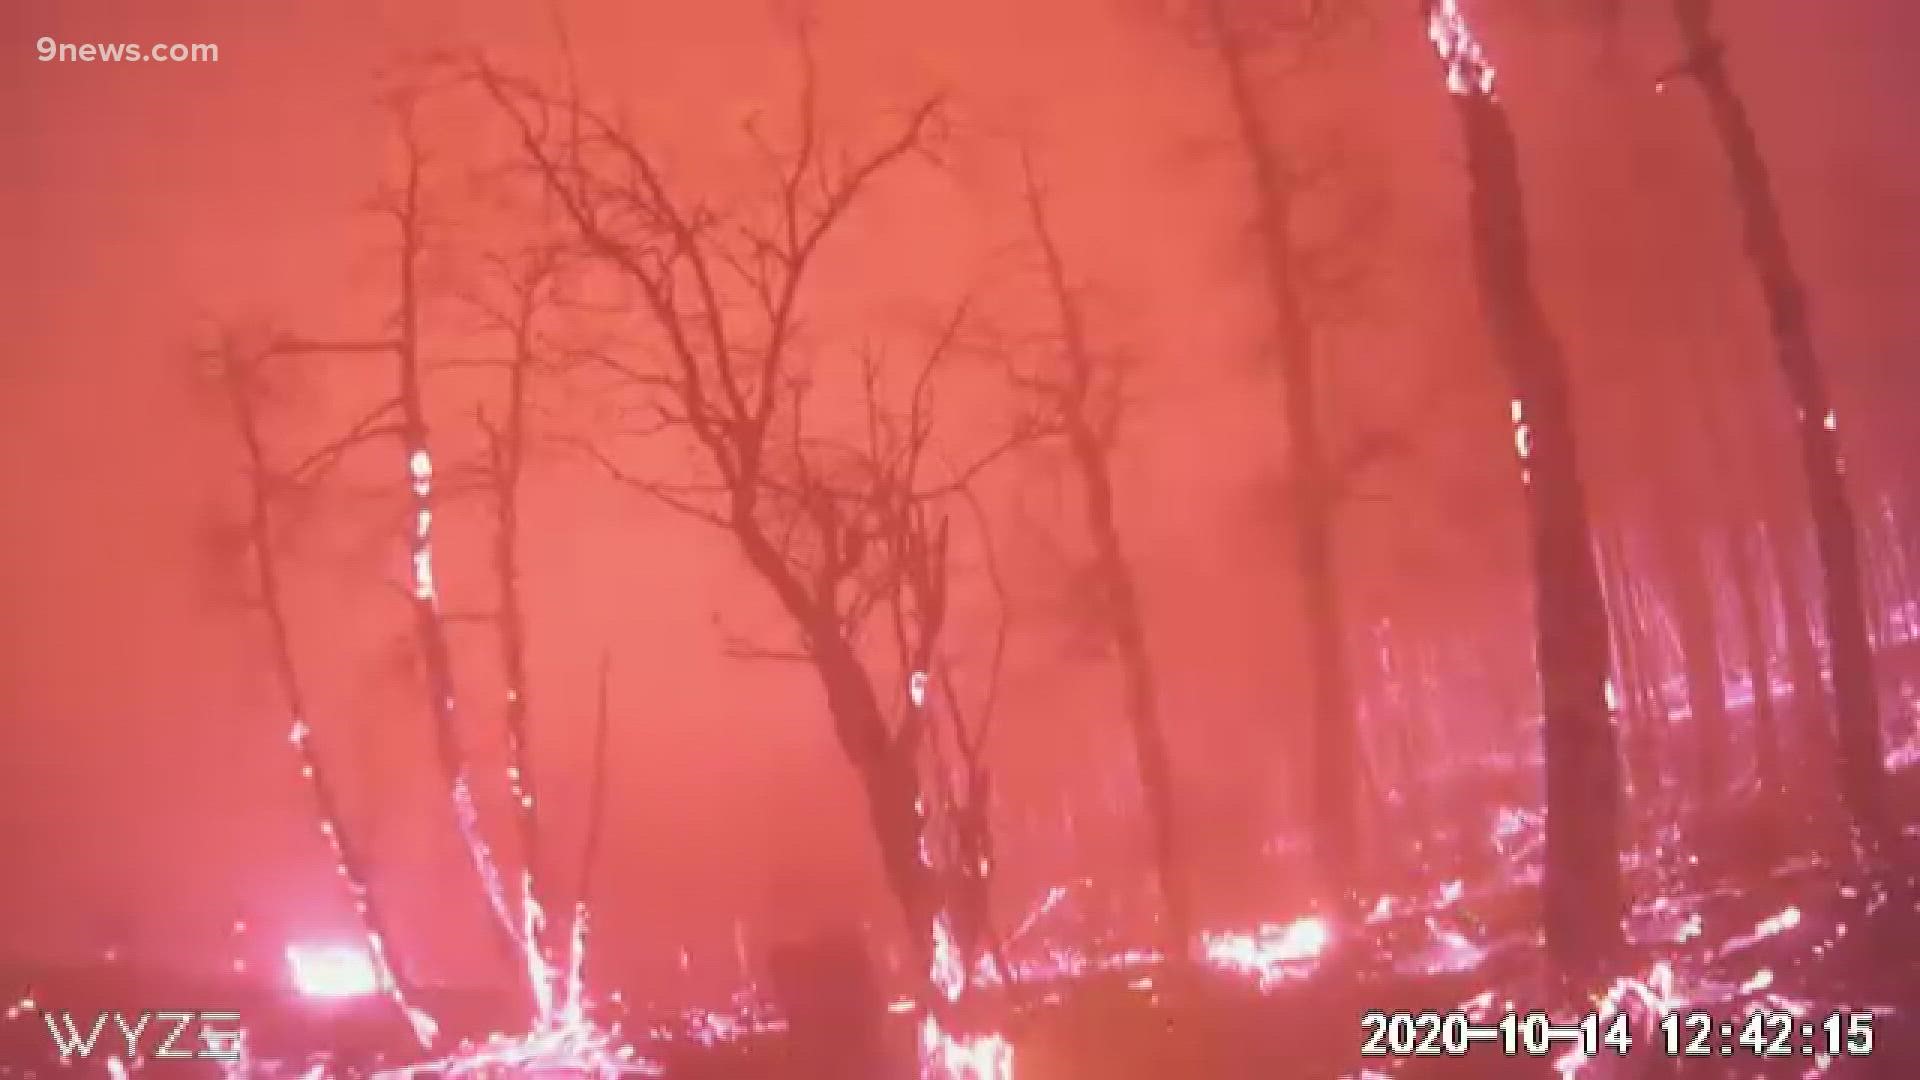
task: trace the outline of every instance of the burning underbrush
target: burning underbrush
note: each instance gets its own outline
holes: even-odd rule
[[[263,1023],[240,1039],[235,1062],[176,1062],[112,1052],[128,1043],[110,1022],[90,1054],[70,1054],[64,1067],[48,1051],[47,1019],[27,989],[6,1013],[6,1077],[200,1075],[230,1078],[668,1077],[683,1080],[776,1080],[804,1076],[1001,1080],[1305,1078],[1756,1076],[1919,1077],[1920,891],[1909,873],[1880,873],[1873,882],[1818,857],[1799,857],[1744,876],[1712,877],[1691,858],[1673,866],[1657,836],[1631,859],[1639,899],[1624,922],[1628,945],[1611,976],[1573,987],[1548,979],[1534,922],[1532,886],[1522,860],[1477,879],[1453,878],[1410,892],[1253,926],[1203,930],[1186,966],[1143,946],[1073,947],[1072,895],[1085,883],[1055,887],[1026,913],[1004,946],[1005,968],[981,963],[968,989],[990,1005],[953,1032],[912,996],[874,997],[873,1008],[831,1006],[852,976],[831,976],[832,987],[743,988],[727,1003],[648,1016],[611,993],[601,1001],[561,970],[539,1021],[522,1033],[481,1034],[484,1011],[447,997],[416,1002],[446,1029],[429,1052],[415,1050],[378,996],[321,1003],[325,1023]],[[1538,820],[1516,811],[1503,818],[1509,850],[1524,861]],[[1424,1047],[1411,1021],[1389,1033],[1385,1017],[1432,1013]],[[1372,1047],[1362,1016],[1384,1014]]]

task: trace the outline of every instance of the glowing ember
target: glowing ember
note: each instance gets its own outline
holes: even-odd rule
[[[1476,93],[1484,97],[1493,97],[1495,72],[1460,8],[1459,0],[1433,0],[1428,5],[1429,37],[1447,68],[1449,92],[1462,96]],[[1516,400],[1516,427],[1522,425]]]
[[[1325,921],[1317,917],[1304,917],[1286,925],[1264,924],[1253,933],[1206,933],[1202,935],[1205,960],[1216,968],[1256,978],[1263,990],[1300,972],[1302,968],[1312,964],[1324,951],[1330,939],[1330,931]]]
[[[944,1031],[934,1016],[928,1014],[921,1025],[920,1051],[922,1080],[1014,1080],[1014,1057],[1012,1045],[1000,1034],[989,1033],[972,1036],[955,1036]]]
[[[302,994],[309,997],[336,998],[370,995],[380,991],[380,981],[373,963],[366,953],[350,947],[288,945],[285,953],[295,988]]]
[[[1729,940],[1719,949],[1719,955],[1724,956],[1743,950],[1762,940],[1779,934],[1798,926],[1801,921],[1801,913],[1798,908],[1791,906],[1759,923],[1752,932]]]

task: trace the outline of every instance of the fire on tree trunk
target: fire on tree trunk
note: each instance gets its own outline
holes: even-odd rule
[[[1543,907],[1548,949],[1559,968],[1571,974],[1587,974],[1610,955],[1620,943],[1619,776],[1615,728],[1606,688],[1610,665],[1606,615],[1595,564],[1579,465],[1565,360],[1533,290],[1519,166],[1509,118],[1494,92],[1494,71],[1454,0],[1428,0],[1423,6],[1430,38],[1440,55],[1467,151],[1473,256],[1485,318],[1496,355],[1513,387],[1512,413],[1528,512],[1535,581],[1536,643],[1544,714],[1547,814]]]

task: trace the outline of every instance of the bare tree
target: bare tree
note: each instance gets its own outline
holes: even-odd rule
[[[1225,0],[1206,0],[1202,13],[1208,46],[1216,53],[1226,82],[1239,150],[1247,165],[1254,199],[1256,234],[1273,334],[1272,355],[1282,388],[1289,469],[1287,491],[1311,674],[1312,767],[1308,772],[1316,855],[1327,890],[1353,890],[1363,846],[1361,831],[1362,765],[1352,677],[1334,548],[1338,466],[1323,430],[1320,345],[1306,302],[1308,266],[1292,224],[1304,173],[1283,155],[1250,69],[1253,30],[1247,12]],[[1314,4],[1285,29],[1300,36],[1325,33],[1333,8]],[[1267,19],[1290,20],[1268,12]]]
[[[410,1004],[417,997],[412,978],[397,949],[395,936],[372,890],[364,851],[343,814],[330,774],[314,742],[310,707],[296,658],[291,617],[283,581],[281,504],[320,483],[338,459],[338,444],[328,445],[291,468],[276,468],[272,462],[259,406],[272,357],[269,350],[251,348],[230,336],[207,358],[216,366],[243,452],[248,496],[246,535],[253,574],[254,599],[265,622],[272,669],[290,717],[289,740],[293,745],[338,872],[350,896],[384,992],[408,1020],[423,1048],[433,1040],[432,1024]]]
[[[1422,0],[1420,10],[1454,104],[1467,156],[1472,260],[1494,352],[1512,387],[1511,412],[1528,511],[1535,590],[1536,647],[1545,719],[1547,849],[1542,901],[1549,953],[1562,972],[1589,975],[1619,946],[1622,904],[1618,830],[1620,767],[1607,685],[1611,664],[1606,611],[1594,560],[1586,497],[1581,478],[1567,363],[1534,289],[1517,148],[1507,111],[1495,92],[1495,71],[1456,0]]]
[[[1097,355],[1089,338],[1077,293],[1070,279],[1049,219],[1045,194],[1030,158],[1023,154],[1027,206],[1033,235],[1043,259],[1047,285],[1054,302],[1059,340],[1057,368],[1028,381],[1062,432],[1077,473],[1094,557],[1099,620],[1113,639],[1124,685],[1124,702],[1147,811],[1153,855],[1165,912],[1165,956],[1185,956],[1192,934],[1188,877],[1167,740],[1160,717],[1156,678],[1134,575],[1118,529],[1111,456],[1120,418],[1123,373],[1115,362]]]
[[[403,93],[395,102],[396,127],[405,151],[400,182],[380,199],[380,208],[392,221],[396,235],[396,304],[387,336],[367,338],[280,337],[268,347],[268,355],[279,357],[379,357],[391,360],[395,391],[325,449],[322,463],[329,465],[355,447],[383,441],[393,445],[406,497],[407,600],[438,763],[451,800],[458,832],[493,913],[494,938],[509,966],[525,971],[537,1002],[544,991],[542,976],[522,964],[532,946],[527,929],[537,920],[529,904],[517,911],[505,891],[499,866],[479,820],[470,768],[461,740],[458,702],[447,616],[435,570],[436,514],[444,512],[448,478],[436,472],[424,383],[426,367],[422,347],[422,263],[426,249],[424,198],[425,150],[419,138],[413,97]],[[523,897],[531,897],[530,877],[523,876]]]
[[[598,350],[597,359],[651,405],[655,434],[683,437],[694,453],[697,477],[673,480],[636,475],[598,446],[589,449],[609,472],[666,505],[724,531],[794,624],[800,647],[779,654],[809,663],[820,681],[840,748],[861,782],[887,882],[900,906],[916,957],[930,962],[940,895],[922,851],[926,813],[919,767],[927,719],[910,701],[911,682],[932,670],[947,599],[943,574],[910,572],[946,549],[949,520],[940,507],[1024,435],[1018,426],[992,445],[969,454],[936,440],[933,403],[936,379],[965,349],[972,306],[959,304],[900,389],[881,376],[886,366],[873,348],[861,351],[855,375],[859,416],[839,427],[817,407],[815,385],[848,371],[812,365],[800,335],[806,287],[827,241],[886,173],[932,148],[941,106],[934,97],[913,106],[878,146],[860,154],[830,145],[822,131],[813,59],[805,43],[792,148],[779,151],[750,124],[747,135],[766,166],[763,196],[728,206],[679,190],[648,143],[610,115],[480,64],[474,76],[516,135],[520,153],[574,236],[650,332],[646,342]],[[902,604],[913,618],[888,618]]]
[[[1743,221],[1746,253],[1768,313],[1778,368],[1796,412],[1796,430],[1821,568],[1835,707],[1840,790],[1859,844],[1872,854],[1897,835],[1886,801],[1879,700],[1870,639],[1859,537],[1848,498],[1843,457],[1830,390],[1816,352],[1806,291],[1791,251],[1770,174],[1744,101],[1732,84],[1715,24],[1714,0],[1672,0],[1686,55],[1677,72],[1691,76],[1704,97],[1710,122],[1727,161],[1733,193]]]
[[[546,347],[537,324],[562,271],[562,252],[551,246],[532,250],[519,260],[492,259],[505,296],[498,303],[481,294],[471,298],[509,347],[502,362],[506,378],[497,420],[481,405],[475,418],[485,437],[485,455],[480,470],[491,497],[494,515],[492,553],[496,606],[493,613],[504,692],[504,722],[507,738],[509,787],[525,871],[522,880],[522,933],[532,936],[527,945],[551,962],[554,952],[543,931],[558,908],[541,842],[537,777],[532,756],[532,690],[528,666],[529,633],[523,585],[522,512],[524,475],[533,438],[531,424],[533,384]],[[536,993],[550,993],[551,986],[536,989]]]

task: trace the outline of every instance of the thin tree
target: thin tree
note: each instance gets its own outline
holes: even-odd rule
[[[1184,957],[1192,934],[1188,873],[1167,741],[1159,711],[1157,683],[1134,573],[1119,532],[1111,458],[1120,418],[1122,373],[1115,363],[1097,356],[1089,339],[1081,306],[1050,223],[1045,194],[1029,156],[1023,155],[1026,202],[1033,236],[1040,250],[1057,321],[1059,370],[1030,380],[1063,435],[1078,476],[1084,514],[1093,547],[1100,622],[1112,638],[1123,682],[1123,698],[1149,823],[1152,850],[1164,911],[1165,956]]]
[[[530,430],[533,384],[544,351],[537,324],[561,269],[561,253],[551,247],[532,251],[519,261],[493,260],[506,295],[498,303],[482,295],[471,298],[509,346],[504,361],[505,382],[497,420],[482,405],[475,416],[486,440],[481,472],[491,495],[494,515],[492,549],[496,605],[493,615],[503,685],[503,716],[507,739],[509,792],[522,854],[522,932],[547,966],[533,973],[542,1016],[551,1009],[553,947],[545,938],[547,923],[558,910],[541,844],[537,776],[532,758],[532,690],[528,666],[529,631],[524,593],[522,535],[524,477],[532,435]]]
[[[1257,242],[1273,338],[1272,357],[1279,377],[1288,451],[1288,504],[1311,676],[1312,767],[1308,772],[1314,847],[1325,889],[1353,890],[1361,853],[1361,754],[1339,580],[1334,560],[1335,468],[1322,427],[1323,404],[1318,386],[1319,344],[1306,305],[1303,266],[1292,224],[1299,195],[1297,174],[1283,156],[1250,69],[1250,30],[1226,0],[1206,0],[1203,12],[1207,38],[1224,75],[1238,148],[1247,166],[1254,201]]]
[[[435,1037],[433,1021],[413,1006],[418,992],[396,946],[396,937],[370,885],[364,851],[343,815],[331,776],[314,742],[309,701],[298,667],[281,560],[283,541],[281,502],[309,491],[326,477],[345,450],[345,440],[327,444],[291,468],[278,469],[271,462],[259,405],[269,373],[270,351],[251,349],[230,337],[210,357],[217,369],[243,453],[248,496],[246,538],[251,557],[255,601],[265,621],[271,666],[290,717],[289,742],[294,746],[325,837],[361,925],[380,988],[409,1023],[423,1049]]]
[[[1773,817],[1778,796],[1783,793],[1782,748],[1773,695],[1771,671],[1772,642],[1769,598],[1761,567],[1762,550],[1757,521],[1760,500],[1752,470],[1737,450],[1733,427],[1713,373],[1702,358],[1692,365],[1695,394],[1700,403],[1702,435],[1708,444],[1705,459],[1732,492],[1714,507],[1722,521],[1727,574],[1735,595],[1751,695],[1751,737],[1754,750],[1755,782],[1763,813]]]
[[[459,710],[448,625],[435,568],[436,514],[443,510],[432,447],[424,384],[421,267],[425,252],[424,180],[425,158],[411,98],[403,95],[394,108],[404,155],[400,182],[381,199],[381,208],[393,223],[396,235],[396,303],[389,337],[332,339],[285,336],[269,345],[270,356],[381,356],[392,361],[395,392],[355,424],[337,444],[339,451],[376,440],[391,441],[407,499],[407,597],[414,648],[422,663],[422,681],[438,764],[453,807],[457,830],[492,910],[494,939],[510,965],[522,970],[537,1004],[546,978],[526,929],[534,914],[524,906],[517,921],[500,870],[479,818],[470,768],[460,737]]]
[[[1567,362],[1534,288],[1517,149],[1508,113],[1495,91],[1495,71],[1456,0],[1422,0],[1421,9],[1455,109],[1467,158],[1472,259],[1491,344],[1512,388],[1511,415],[1528,513],[1533,564],[1535,641],[1544,716],[1547,819],[1542,903],[1549,955],[1561,972],[1579,977],[1593,974],[1618,947],[1623,900],[1619,861],[1620,766],[1607,685],[1611,664],[1606,611],[1596,567],[1580,467]]]
[[[1860,543],[1848,497],[1836,415],[1814,343],[1807,292],[1790,248],[1769,170],[1743,100],[1732,84],[1715,23],[1714,0],[1673,0],[1673,10],[1686,54],[1679,71],[1691,76],[1703,94],[1711,126],[1725,156],[1745,235],[1745,251],[1766,306],[1778,369],[1795,410],[1798,443],[1820,565],[1834,695],[1840,792],[1850,817],[1856,842],[1872,855],[1896,834],[1886,800],[1879,699],[1868,627]]]

